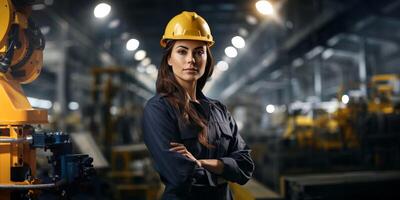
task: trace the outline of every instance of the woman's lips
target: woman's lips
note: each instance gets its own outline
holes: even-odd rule
[[[195,68],[186,68],[188,69],[184,69],[184,71],[193,72],[197,72],[199,71]]]

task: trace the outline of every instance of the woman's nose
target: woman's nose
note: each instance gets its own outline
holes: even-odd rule
[[[189,53],[187,57],[187,62],[190,63],[195,63],[195,58],[193,54],[191,53]]]

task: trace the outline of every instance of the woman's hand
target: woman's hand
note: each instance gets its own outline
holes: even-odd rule
[[[171,146],[170,151],[174,151],[183,155],[184,156],[185,156],[191,160],[196,162],[196,164],[200,167],[202,166],[201,162],[194,157],[186,148],[183,144],[172,142],[170,144]]]

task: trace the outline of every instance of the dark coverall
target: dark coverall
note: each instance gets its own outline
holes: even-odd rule
[[[158,94],[150,99],[145,106],[143,117],[143,133],[145,143],[155,163],[155,168],[158,172],[162,181],[166,186],[162,198],[164,200],[200,199],[215,200],[229,200],[233,199],[231,192],[228,186],[227,181],[235,182],[241,184],[245,184],[251,177],[254,170],[254,163],[250,156],[251,151],[238,132],[236,123],[224,105],[217,101],[207,98],[200,91],[196,96],[200,103],[191,102],[191,105],[208,121],[208,142],[216,147],[209,149],[199,143],[197,138],[200,128],[195,125],[189,125],[178,120],[180,115],[179,112],[170,105],[166,98]],[[177,142],[185,145],[188,151],[197,159],[218,159],[224,163],[224,169],[222,174],[218,175],[207,170],[202,167],[198,167],[195,162],[177,152],[169,151],[171,147],[169,142]]]

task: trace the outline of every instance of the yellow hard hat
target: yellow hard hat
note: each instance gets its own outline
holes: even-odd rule
[[[210,48],[214,43],[213,38],[209,27],[206,21],[200,16],[197,13],[185,11],[178,15],[177,15],[170,20],[165,29],[165,31],[160,43],[162,47],[165,47],[167,42],[166,41],[171,39],[174,40],[194,40],[205,41]]]

